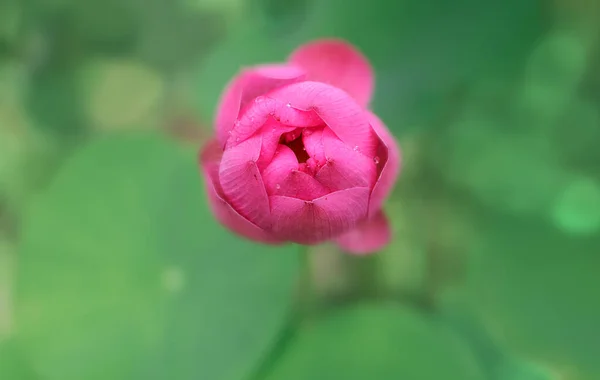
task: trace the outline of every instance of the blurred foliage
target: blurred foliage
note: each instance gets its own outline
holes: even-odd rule
[[[347,310],[341,309],[319,321],[304,326],[296,333],[289,349],[277,363],[268,379],[306,379],[310,378],[337,379],[362,379],[371,378],[386,379],[399,378],[422,379],[474,380],[483,378],[480,370],[470,354],[469,349],[452,334],[416,312],[385,303],[380,305],[360,305]],[[422,365],[429,361],[436,364],[430,366]]]
[[[0,341],[0,374],[2,374],[3,378],[21,380],[37,380],[38,378],[29,365],[28,362],[21,351],[19,346],[16,341],[12,340],[7,341]]]
[[[597,296],[598,282],[597,269],[600,264],[600,258],[597,254],[600,243],[598,237],[575,238],[562,236],[553,226],[539,225],[510,218],[485,222],[480,245],[474,248],[467,286],[472,307],[484,318],[485,324],[495,338],[529,357],[561,369],[569,370],[573,367],[600,377],[600,367],[596,359],[600,348],[597,332],[597,323],[600,318],[600,303]]]
[[[596,0],[509,0],[505,1],[383,0],[113,0],[89,2],[72,0],[4,0],[0,5],[0,380],[187,379],[236,380],[325,378],[329,379],[594,380],[599,379],[600,259],[600,2]],[[348,257],[328,244],[306,250],[295,246],[267,247],[242,241],[217,225],[207,207],[195,154],[211,133],[211,121],[223,87],[242,66],[281,61],[300,44],[319,37],[343,37],[359,47],[372,62],[376,73],[376,91],[372,106],[399,139],[403,154],[402,177],[387,207],[395,240],[379,254],[368,258]]]
[[[93,60],[90,64],[84,67],[81,81],[85,84],[84,89],[87,118],[95,129],[102,130],[142,128],[149,128],[160,122],[160,105],[164,90],[163,80],[157,73],[146,66],[132,61],[116,60]]]
[[[20,336],[36,370],[47,379],[102,379],[169,378],[190,379],[203,378],[220,379],[237,378],[252,369],[282,326],[289,310],[297,263],[294,247],[279,248],[276,254],[253,244],[230,238],[222,228],[210,222],[211,216],[203,205],[203,193],[193,158],[159,136],[132,136],[116,138],[104,138],[82,147],[65,163],[46,193],[33,202],[23,228],[18,286],[17,314]]]

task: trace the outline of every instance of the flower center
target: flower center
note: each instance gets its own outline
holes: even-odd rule
[[[302,137],[302,133],[291,132],[285,134],[281,136],[280,143],[289,147],[294,153],[297,159],[300,164],[306,163],[310,157],[306,150]]]

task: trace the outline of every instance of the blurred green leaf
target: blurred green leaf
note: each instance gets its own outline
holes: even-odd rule
[[[559,374],[555,373],[549,369],[521,360],[513,358],[512,360],[507,360],[500,366],[496,370],[494,379],[501,380],[561,380],[562,378]]]
[[[550,365],[560,372],[570,372],[573,367],[596,378],[600,373],[597,355],[600,350],[597,328],[600,317],[600,301],[597,295],[600,242],[598,235],[577,239],[568,236],[549,226],[524,219],[496,217],[492,220],[481,223],[480,242],[474,246],[467,285],[467,293],[470,305],[482,319],[495,341],[502,345],[543,365]]]
[[[572,32],[557,31],[546,36],[542,42],[533,52],[526,68],[525,79],[527,85],[546,85],[548,91],[562,92],[564,97],[570,97],[573,91],[582,79],[586,69],[589,52],[588,52],[585,41]]]
[[[417,291],[422,288],[426,274],[426,252],[425,239],[422,239],[417,230],[414,215],[407,205],[396,200],[390,200],[385,208],[392,230],[392,240],[388,246],[383,249],[380,254],[380,278],[387,288],[397,291],[410,292]]]
[[[14,280],[15,256],[16,251],[14,245],[7,239],[0,235],[0,343],[12,334],[13,330],[12,326],[13,324],[12,316],[13,310],[13,284]]]
[[[51,46],[48,52],[54,62],[68,60],[85,52],[95,54],[99,52],[111,54],[122,54],[131,50],[135,45],[139,32],[139,24],[137,14],[144,4],[135,0],[107,0],[100,2],[82,2],[70,0],[31,0],[23,3],[24,13],[28,32],[42,31],[43,35],[43,41]]]
[[[360,48],[375,66],[377,83],[373,108],[394,130],[405,131],[417,124],[429,123],[438,117],[443,105],[450,99],[454,99],[456,89],[487,76],[496,77],[511,76],[524,63],[530,50],[544,31],[540,0],[524,1],[516,0],[488,3],[472,0],[462,0],[450,2],[439,0],[374,1],[354,0],[316,0],[304,27],[298,34],[298,40],[333,36],[347,39]]]
[[[164,200],[160,202],[159,217],[161,233],[157,236],[159,247],[165,253],[163,262],[167,269],[161,276],[167,287],[177,291],[182,283],[182,290],[169,300],[166,317],[165,342],[163,346],[164,374],[157,379],[171,378],[175,373],[177,379],[245,379],[267,352],[286,320],[293,299],[292,294],[298,271],[297,246],[270,247],[254,244],[232,236],[217,225],[207,209],[194,155],[190,155],[187,160],[176,168],[170,178]]]
[[[208,211],[194,157],[160,136],[129,135],[103,138],[82,147],[65,163],[48,190],[31,207],[24,220],[18,280],[17,309],[20,337],[35,369],[48,380],[113,379],[240,379],[255,367],[269,348],[286,319],[298,260],[292,248],[267,248],[234,238],[216,223]]]
[[[67,19],[72,23],[72,33],[82,40],[85,47],[92,47],[96,50],[103,50],[109,52],[125,51],[133,47],[139,32],[139,18],[137,14],[143,7],[142,3],[129,0],[104,0],[100,2],[91,2],[69,1],[67,12],[71,12],[71,16]]]
[[[221,94],[230,80],[244,67],[259,64],[273,62],[284,62],[288,54],[292,52],[294,47],[268,35],[259,29],[252,23],[243,23],[233,30],[225,41],[217,46],[207,57],[203,65],[195,75],[197,100],[197,104],[202,117],[207,121],[212,120]]]
[[[22,21],[22,7],[17,0],[5,0],[0,5],[0,54],[12,44],[14,43],[18,36]]]
[[[428,158],[434,160],[440,175],[450,184],[468,192],[476,200],[487,207],[503,212],[519,215],[545,215],[553,207],[553,203],[568,182],[570,174],[560,159],[559,150],[551,134],[549,125],[534,124],[514,105],[515,89],[514,83],[498,83],[494,81],[484,81],[473,87],[467,95],[465,105],[455,110],[456,118],[453,122],[447,124],[445,130],[433,137],[433,147]]]
[[[38,378],[33,371],[20,349],[15,340],[9,340],[7,341],[0,341],[0,378],[10,380],[37,380]]]
[[[590,235],[596,233],[600,228],[600,183],[593,178],[589,177],[580,177],[571,181],[556,201],[552,214],[555,224],[560,228],[567,232],[579,235]]]
[[[474,318],[468,307],[465,307],[464,300],[458,293],[453,291],[444,293],[442,301],[441,321],[458,333],[471,348],[486,374],[488,380],[560,380],[565,379],[552,370],[528,361],[512,354],[494,341],[480,321]]]
[[[137,49],[137,54],[149,63],[171,73],[177,70],[187,69],[196,66],[199,59],[205,54],[209,47],[212,47],[224,31],[228,15],[225,1],[221,1],[222,7],[215,7],[209,10],[210,6],[200,11],[190,4],[186,4],[191,0],[146,0],[136,14],[141,21],[141,34]]]
[[[302,10],[307,0],[296,0],[284,11],[269,0],[257,0],[261,11],[252,10],[257,16],[240,24],[230,32],[228,39],[213,52],[198,79],[199,101],[203,114],[209,117],[213,114],[220,92],[241,66],[276,61],[284,61],[289,53],[301,44],[316,38],[337,37],[346,39],[360,48],[375,66],[377,85],[373,109],[390,123],[390,128],[405,131],[416,123],[430,122],[457,87],[474,81],[484,75],[499,76],[513,72],[525,62],[527,54],[543,31],[539,1],[524,2],[516,0],[495,3],[491,6],[474,0],[465,0],[449,3],[438,0],[413,0],[397,2],[366,2],[362,0],[330,0],[312,1],[304,16]],[[287,17],[305,19],[288,24],[282,21]],[[469,15],[469,22],[465,23],[465,14]],[[274,34],[273,27],[280,31]]]
[[[426,317],[411,310],[389,305],[365,305],[335,311],[316,323],[303,326],[291,342],[289,347],[268,377],[270,379],[342,379],[346,380],[374,378],[383,380],[394,379],[437,380],[441,379],[460,380],[483,379],[480,369],[473,360],[470,350],[452,334]]]
[[[84,116],[84,108],[81,85],[77,80],[75,67],[70,66],[61,68],[43,67],[33,75],[26,96],[25,103],[28,113],[35,122],[35,126],[40,128],[45,132],[51,133],[61,137],[70,138],[81,135],[86,130],[88,126]]]
[[[22,103],[22,96],[23,88],[26,82],[24,72],[13,65],[0,66],[0,198],[8,203],[8,207],[13,213],[21,208],[37,189],[51,174],[59,154],[56,142],[50,137],[34,127]]]
[[[150,125],[151,123],[158,124],[160,120],[159,115],[161,101],[164,96],[164,82],[159,73],[142,63],[125,59],[115,59],[97,60],[92,60],[81,72],[81,79],[85,100],[86,115],[94,127],[100,130],[139,128]]]
[[[561,156],[571,167],[586,170],[597,173],[599,168],[598,164],[600,161],[600,149],[596,149],[596,144],[600,139],[600,108],[598,104],[586,99],[575,98],[567,108],[552,131],[554,144],[558,149]]]
[[[283,38],[292,36],[300,30],[305,22],[311,9],[315,6],[315,0],[290,0],[286,1],[272,0],[246,0],[246,10],[250,12],[250,16],[258,20],[257,27],[260,28],[269,35],[274,35]]]

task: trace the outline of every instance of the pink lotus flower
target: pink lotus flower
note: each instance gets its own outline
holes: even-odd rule
[[[361,53],[347,43],[336,40],[320,40],[302,46],[290,56],[287,63],[262,65],[246,69],[233,79],[223,93],[216,117],[216,139],[207,143],[200,155],[200,163],[207,182],[207,189],[211,208],[219,222],[238,234],[252,240],[272,244],[291,242],[310,245],[334,239],[344,250],[354,253],[368,253],[380,249],[389,241],[391,233],[382,206],[396,179],[400,168],[400,150],[386,126],[367,108],[373,89],[373,73],[369,63]]]

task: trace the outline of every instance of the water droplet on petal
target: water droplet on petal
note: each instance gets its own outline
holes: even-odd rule
[[[237,142],[241,139],[239,137],[236,137],[235,141]]]
[[[375,156],[373,160],[376,165],[379,164],[380,160],[380,158],[376,156]]]
[[[356,145],[353,149],[354,151],[358,151],[359,149],[358,145],[357,147]]]
[[[281,187],[280,184],[276,184],[276,186],[275,186],[278,191]]]
[[[255,103],[260,103],[264,101],[264,97],[260,96],[256,98],[255,99]]]
[[[286,107],[290,108],[292,106],[290,105],[292,104],[288,103],[287,102]]]
[[[229,134],[231,136],[233,133],[230,129],[228,132],[228,136]]]

